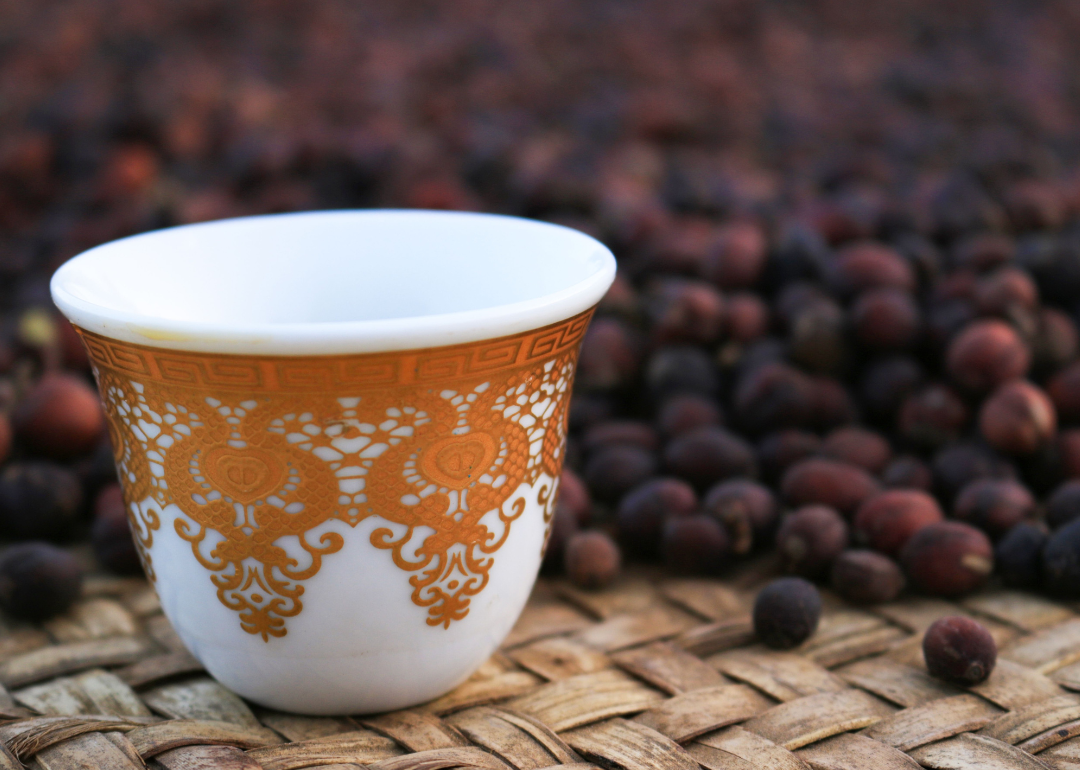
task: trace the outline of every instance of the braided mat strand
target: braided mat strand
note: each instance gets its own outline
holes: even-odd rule
[[[831,770],[928,768],[1080,768],[1080,607],[1010,590],[992,589],[956,603],[916,597],[869,609],[852,607],[827,594],[820,630],[803,647],[782,654],[754,642],[747,609],[769,569],[760,563],[725,581],[674,578],[638,571],[606,591],[587,593],[560,582],[542,582],[507,642],[469,681],[438,700],[413,709],[371,717],[313,719],[250,706],[210,678],[184,650],[145,581],[94,578],[83,601],[67,615],[38,627],[4,621],[0,627],[0,770],[19,767],[196,770],[203,768],[293,770],[302,768],[416,770],[465,767],[491,770],[600,767],[633,770]],[[928,677],[921,658],[921,634],[940,615],[974,615],[995,635],[1001,654],[990,680],[966,691]]]

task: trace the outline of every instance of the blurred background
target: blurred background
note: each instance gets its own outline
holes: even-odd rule
[[[119,571],[138,571],[84,353],[74,333],[52,310],[47,279],[60,263],[90,246],[149,229],[243,215],[342,207],[413,207],[501,212],[558,222],[598,236],[617,254],[621,274],[584,341],[571,416],[567,460],[549,565],[580,526],[614,534],[631,556],[663,556],[671,569],[715,573],[735,554],[772,545],[779,515],[770,484],[790,508],[823,502],[847,514],[881,487],[931,491],[946,511],[999,537],[1025,526],[1005,548],[1026,558],[1012,585],[1039,585],[1039,551],[1048,531],[1080,518],[1080,226],[1080,4],[1072,0],[286,0],[0,0],[0,463],[0,537],[69,540],[85,537],[94,500],[98,560]],[[820,455],[844,461],[843,478],[784,483],[795,463]],[[832,512],[835,538],[812,564],[790,563],[787,569],[819,578],[848,542],[848,527]],[[592,563],[617,573],[618,550],[606,539]],[[1053,590],[1080,590],[1080,555]],[[961,491],[985,479],[1010,481],[969,495]],[[990,540],[968,532],[978,553],[990,554]],[[1080,552],[1080,524],[1067,535],[1071,554]],[[1057,494],[1050,499],[1047,526],[1035,499]],[[941,518],[936,501],[923,495],[930,519]],[[729,521],[729,497],[745,512]]]
[[[47,274],[64,259],[101,242],[152,228],[237,215],[334,207],[398,206],[498,211],[564,222],[602,237],[627,263],[647,252],[701,250],[724,221],[751,218],[777,233],[792,221],[808,225],[830,242],[906,230],[932,236],[1006,220],[1028,224],[1067,217],[1080,198],[1076,179],[1080,10],[1075,2],[787,0],[547,0],[543,3],[492,1],[202,0],[150,3],[139,0],[8,1],[0,6],[0,296],[7,307],[44,304]]]

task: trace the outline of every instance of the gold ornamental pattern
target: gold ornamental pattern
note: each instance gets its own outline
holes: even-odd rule
[[[567,409],[578,350],[592,311],[536,331],[478,343],[399,353],[307,357],[235,356],[190,353],[129,344],[81,330],[108,415],[110,437],[136,544],[150,580],[155,578],[151,549],[169,505],[179,508],[173,527],[209,574],[221,603],[238,614],[242,629],[266,640],[287,634],[286,621],[303,611],[304,582],[318,574],[323,560],[343,548],[344,538],[325,525],[337,519],[353,527],[373,515],[382,520],[369,537],[373,546],[390,551],[396,566],[409,575],[413,602],[427,611],[427,624],[445,628],[468,615],[471,599],[485,589],[496,555],[531,496],[540,507],[549,532],[566,433]]]

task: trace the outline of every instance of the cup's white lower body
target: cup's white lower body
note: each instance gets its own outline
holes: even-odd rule
[[[545,530],[542,510],[534,490],[555,480],[545,477],[510,498],[527,500],[525,510],[515,519],[504,543],[492,557],[487,586],[471,599],[468,615],[446,627],[428,625],[428,610],[414,603],[410,577],[418,573],[404,571],[395,564],[390,551],[372,546],[370,538],[375,528],[395,526],[375,515],[352,527],[334,518],[317,530],[337,532],[345,539],[340,551],[324,556],[319,573],[304,582],[303,611],[288,619],[286,635],[266,639],[243,630],[237,613],[223,604],[209,572],[194,556],[191,544],[176,533],[175,520],[187,518],[174,504],[164,509],[150,550],[158,592],[165,613],[186,646],[216,679],[242,696],[267,707],[304,714],[346,714],[379,712],[408,707],[440,696],[461,682],[491,655],[511,629],[526,602],[539,570]]]

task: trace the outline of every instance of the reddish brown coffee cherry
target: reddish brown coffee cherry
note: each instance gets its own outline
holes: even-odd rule
[[[718,426],[723,422],[721,410],[714,400],[695,394],[686,393],[673,395],[664,401],[659,410],[656,421],[657,426],[664,439],[670,439],[694,429],[707,426]]]
[[[770,322],[769,308],[757,295],[749,293],[738,293],[729,298],[727,304],[727,333],[729,338],[735,342],[746,344],[760,338],[768,333]]]
[[[896,598],[903,589],[905,582],[901,569],[893,560],[882,554],[874,551],[854,549],[846,551],[839,555],[833,563],[831,571],[831,584],[835,591],[849,601],[858,604],[875,604],[887,602]]]
[[[1080,421],[1080,362],[1076,362],[1063,369],[1052,378],[1047,385],[1047,392],[1054,404],[1061,420],[1066,423],[1074,423]]]
[[[1018,380],[1001,385],[982,406],[979,417],[979,424],[982,435],[992,447],[1009,454],[1029,454],[1050,442],[1056,430],[1056,415],[1052,402],[1043,391],[1030,383]]]
[[[598,589],[610,584],[618,575],[621,568],[621,553],[614,541],[606,533],[593,530],[580,532],[572,536],[567,543],[564,554],[567,575],[573,584],[583,589]]]
[[[927,493],[915,490],[898,490],[885,491],[871,497],[862,504],[855,515],[854,528],[857,540],[876,550],[894,557],[913,535],[925,526],[942,521],[944,517],[935,499]]]
[[[979,684],[987,679],[995,666],[997,654],[996,643],[986,628],[971,618],[963,616],[947,616],[936,621],[925,633],[923,643],[923,652],[927,670],[934,676],[952,683],[964,686],[971,686]]]
[[[15,409],[12,420],[18,440],[31,451],[58,460],[71,459],[87,453],[93,449],[104,429],[105,421],[97,393],[79,377],[66,374],[50,374],[43,377]]]
[[[987,392],[1006,382],[1024,376],[1030,364],[1030,353],[1014,329],[1005,322],[996,320],[981,320],[970,324],[953,340],[947,351],[946,362],[949,373],[958,384],[971,391]]]
[[[831,507],[844,515],[850,515],[861,503],[879,490],[879,485],[865,470],[853,465],[823,458],[809,458],[794,465],[784,474],[781,484],[781,492],[784,499],[789,505],[796,506],[819,504]]]
[[[585,483],[575,472],[568,468],[563,468],[558,489],[558,503],[566,507],[579,524],[586,524],[591,516],[592,501]]]
[[[988,538],[981,531],[961,522],[947,521],[925,526],[909,539],[900,554],[900,560],[908,578],[915,587],[927,594],[950,597],[961,596],[978,588],[986,582],[993,569],[993,548]]]
[[[876,351],[900,351],[908,349],[917,341],[921,327],[921,318],[919,308],[908,292],[892,288],[883,288],[868,291],[860,295],[852,307],[851,318],[854,336],[863,347]]]
[[[879,473],[887,464],[891,458],[892,450],[887,440],[877,432],[857,427],[843,427],[832,431],[825,439],[821,448],[821,454],[827,457],[861,467],[873,474]]]

